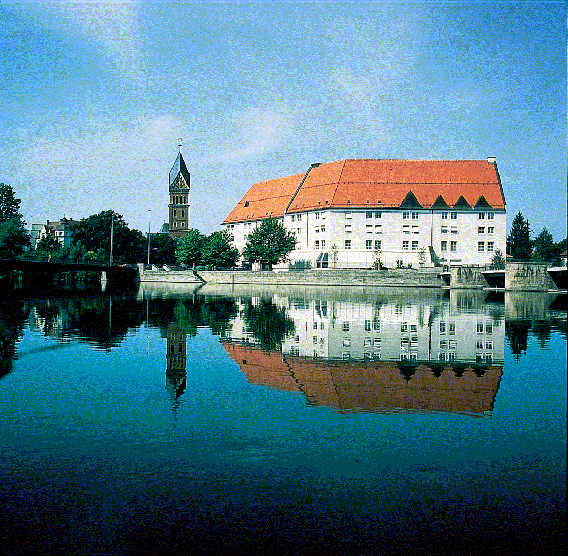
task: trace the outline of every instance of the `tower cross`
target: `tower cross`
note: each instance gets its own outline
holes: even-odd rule
[[[182,138],[179,138],[178,141],[178,152],[181,152],[181,148],[183,143],[182,142]]]

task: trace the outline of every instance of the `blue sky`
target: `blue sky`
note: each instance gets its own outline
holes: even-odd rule
[[[22,211],[28,224],[64,216],[79,218],[113,207],[134,227],[147,231],[149,214],[153,232],[167,218],[167,174],[176,157],[178,137],[183,137],[182,151],[192,176],[192,225],[207,234],[219,228],[220,223],[253,182],[305,171],[311,163],[353,158],[480,159],[496,155],[508,205],[509,224],[520,209],[536,234],[546,225],[556,240],[566,237],[566,10],[564,2],[488,2],[274,3],[206,3],[133,1],[108,4],[87,1],[40,3],[0,1],[1,78],[0,181],[12,184],[22,202]]]

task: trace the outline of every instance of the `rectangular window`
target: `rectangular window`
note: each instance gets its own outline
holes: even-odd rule
[[[314,212],[315,219],[320,219],[320,213],[316,212],[315,214]]]
[[[479,226],[478,229],[478,234],[484,234],[485,232],[485,227],[481,226]]]
[[[326,244],[326,241],[325,240],[321,240],[321,247],[322,249],[325,248]]]
[[[413,239],[411,247],[413,251],[418,250],[418,241],[414,240]]]
[[[350,325],[348,321],[344,321],[342,324],[342,330],[345,331],[349,331],[350,329]]]
[[[373,225],[366,225],[366,233],[372,233],[373,231]]]
[[[484,342],[481,340],[477,340],[476,343],[476,349],[483,349],[484,347]]]
[[[487,214],[487,219],[490,220],[494,220],[494,213],[490,212],[488,213]]]
[[[345,217],[346,219],[350,219],[352,218],[352,214],[351,211],[347,211],[349,212],[345,212]]]
[[[488,226],[487,229],[487,233],[490,234],[494,234],[494,227],[492,226]]]
[[[451,322],[453,323],[449,323],[449,334],[451,335],[455,335],[455,322]]]
[[[380,331],[380,321],[376,319],[373,322],[373,330],[378,331]]]
[[[371,339],[369,338],[364,338],[363,342],[363,346],[366,347],[370,347],[371,345]]]
[[[298,214],[297,217],[297,221],[301,221],[301,214]]]
[[[457,212],[451,212],[450,217],[452,218],[450,219],[456,220],[457,218]]]
[[[417,325],[415,324],[411,324],[410,327],[410,331],[413,332],[417,332]]]
[[[406,224],[404,224],[403,227],[403,233],[408,234],[410,234],[410,225]]]
[[[447,234],[448,232],[448,227],[446,226],[442,226],[441,229],[441,233],[443,234]]]
[[[371,321],[369,320],[365,320],[365,331],[371,331]]]
[[[493,330],[493,324],[491,323],[487,323],[485,327],[485,330],[487,334],[492,334]]]
[[[375,243],[375,250],[380,250],[381,248],[381,240],[375,240],[374,245]]]
[[[444,219],[448,219],[448,212],[442,212],[441,214],[441,218]]]
[[[315,226],[315,233],[319,233],[320,232],[320,228],[319,226]]]
[[[445,241],[441,241],[441,251],[447,251],[447,243],[449,242]]]
[[[405,250],[409,250],[409,242],[408,240],[404,240],[402,243],[402,249]]]
[[[458,232],[457,226],[452,226],[451,229],[451,233],[453,234],[457,234]]]
[[[381,338],[379,337],[375,337],[373,340],[373,346],[378,347],[382,346],[381,345]]]
[[[457,241],[451,241],[450,244],[450,251],[452,252],[456,252],[457,250]]]
[[[373,212],[371,211],[366,211],[366,219],[370,219],[373,218]]]
[[[351,224],[345,224],[345,233],[350,233],[352,232],[352,228]]]
[[[419,213],[417,212],[412,212],[412,219],[418,219],[419,217]]]
[[[419,226],[415,225],[413,225],[412,228],[412,233],[414,234],[418,234],[419,232]]]
[[[351,248],[351,240],[345,240],[344,245],[344,247],[346,250],[350,250]]]
[[[402,322],[400,326],[401,333],[402,332],[407,332],[408,330],[408,323],[406,322]]]
[[[478,242],[478,252],[484,252],[485,250],[485,243],[483,242]]]
[[[410,215],[410,212],[405,211],[404,213],[403,211],[403,219],[409,219]]]
[[[326,230],[325,225],[322,225],[320,229],[323,234]]]
[[[493,252],[494,250],[494,242],[490,241],[488,242],[487,243],[487,251],[489,252]]]
[[[483,220],[481,219],[485,219],[485,214],[487,213],[481,212],[479,213],[478,214],[478,219]]]
[[[366,240],[366,249],[372,249],[372,242],[373,244],[372,240]]]
[[[313,324],[313,329],[316,329],[317,331],[318,326],[317,321],[314,321]]]
[[[379,211],[374,212],[375,218],[380,218],[382,217],[382,213]]]
[[[439,324],[440,334],[445,334],[446,332],[446,323],[442,321]]]
[[[493,344],[492,340],[487,340],[485,346],[486,349],[493,349]]]
[[[319,249],[319,244],[320,244],[319,240],[316,240],[314,243],[314,247],[315,249]]]
[[[350,345],[350,339],[348,338],[344,338],[343,341],[343,346],[345,347],[349,347]]]
[[[292,215],[291,217],[291,221],[294,222],[295,222],[295,215]]]
[[[378,224],[379,225],[375,225],[375,233],[377,234],[381,234],[382,232],[382,225]]]
[[[477,332],[478,334],[482,334],[484,330],[484,326],[482,322],[478,322],[477,325]]]
[[[313,344],[316,345],[317,343],[317,336],[313,336]]]

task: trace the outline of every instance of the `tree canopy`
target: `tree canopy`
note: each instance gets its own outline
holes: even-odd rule
[[[528,220],[527,221],[519,210],[513,221],[511,231],[507,239],[507,244],[508,252],[514,259],[523,260],[529,260],[532,254],[532,242],[530,238],[530,226]]]
[[[551,233],[550,233],[545,226],[543,229],[534,240],[534,257],[536,260],[548,262],[556,256],[554,240]]]
[[[202,249],[202,263],[217,269],[229,269],[234,267],[239,257],[239,253],[237,249],[232,246],[233,236],[225,230],[212,233],[206,240]]]
[[[30,244],[30,239],[24,227],[22,216],[19,212],[21,200],[16,198],[12,188],[9,184],[0,183],[0,258],[13,258],[22,254]]]
[[[176,242],[175,254],[179,263],[189,266],[198,265],[202,259],[202,250],[207,238],[196,229],[190,229],[186,236],[179,238]]]
[[[294,234],[286,229],[283,224],[272,217],[263,221],[261,225],[255,229],[249,234],[244,253],[245,258],[252,262],[257,262],[269,269],[274,265],[285,260],[290,252],[296,247],[297,240]]]
[[[12,187],[8,184],[0,183],[0,221],[5,221],[13,218],[22,219],[22,216],[19,212],[19,208],[21,203],[20,199],[16,198]]]
[[[178,262],[175,253],[175,241],[167,234],[160,233],[158,234],[152,234],[150,242],[150,263],[157,265],[174,265]]]
[[[87,252],[96,253],[96,258],[103,262],[108,261],[110,256],[111,234],[111,221],[114,220],[112,225],[113,231],[113,261],[117,263],[136,263],[146,259],[147,240],[139,230],[131,230],[121,215],[111,210],[106,210],[81,220],[75,228],[73,235],[73,244],[80,243]]]

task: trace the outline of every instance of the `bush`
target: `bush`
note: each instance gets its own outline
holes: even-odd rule
[[[299,259],[294,262],[289,264],[289,270],[310,270],[312,269],[312,265],[310,261],[306,259]]]

